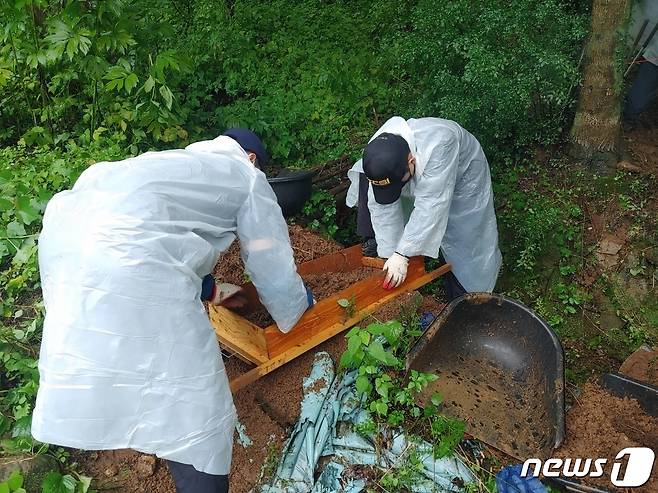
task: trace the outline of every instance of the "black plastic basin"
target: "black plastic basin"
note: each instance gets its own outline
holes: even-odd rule
[[[291,216],[299,213],[302,209],[305,202],[311,197],[312,189],[312,179],[315,174],[315,171],[304,170],[300,171],[292,170],[282,170],[277,177],[267,179],[275,193],[278,203],[282,210],[284,216]]]
[[[465,421],[470,434],[518,459],[551,457],[552,450],[561,444],[565,436],[563,351],[560,342],[547,324],[531,310],[520,302],[500,295],[483,293],[470,293],[452,301],[426,331],[409,354],[407,361],[408,368],[438,375],[440,379],[429,384],[420,396],[428,399],[436,391],[444,397],[442,412]]]

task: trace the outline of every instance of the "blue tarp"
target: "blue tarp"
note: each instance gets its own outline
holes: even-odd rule
[[[356,390],[354,383],[357,375],[354,370],[337,379],[331,356],[323,351],[316,354],[310,375],[303,382],[303,397],[300,417],[282,453],[282,458],[270,484],[261,488],[263,493],[358,493],[365,490],[365,479],[343,478],[343,473],[349,465],[370,465],[380,467],[384,470],[391,470],[404,463],[410,452],[414,451],[425,467],[412,489],[419,493],[461,491],[456,484],[468,484],[476,481],[473,473],[456,457],[433,459],[431,444],[411,439],[401,431],[393,436],[387,449],[377,449],[373,437],[367,437],[355,432],[355,425],[369,421],[369,413],[361,406],[364,402]],[[331,458],[315,482],[314,475],[320,457]]]

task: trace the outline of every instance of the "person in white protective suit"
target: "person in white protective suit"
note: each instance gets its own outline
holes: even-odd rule
[[[474,136],[453,121],[437,118],[405,119],[393,116],[373,136],[364,150],[362,159],[356,162],[348,173],[351,182],[346,201],[348,206],[353,207],[358,204],[358,233],[370,239],[364,246],[364,255],[369,250],[386,259],[384,286],[392,289],[405,281],[409,257],[421,255],[436,258],[441,250],[446,261],[452,264],[452,272],[445,276],[446,295],[452,299],[466,292],[491,292],[495,286],[502,259],[498,244],[498,236],[489,166],[481,146]]]
[[[266,160],[266,154],[256,135],[245,129],[233,130],[211,141],[198,142],[180,150],[152,152],[118,162],[102,162],[89,167],[70,190],[59,193],[48,203],[39,240],[39,262],[46,313],[39,364],[40,382],[32,424],[33,437],[42,442],[88,450],[131,449],[167,458],[178,492],[214,493],[227,491],[236,414],[219,346],[200,298],[222,303],[236,290],[207,277],[220,255],[238,236],[246,271],[280,330],[287,333],[314,301],[296,270],[286,224],[274,194],[263,173],[253,165]]]

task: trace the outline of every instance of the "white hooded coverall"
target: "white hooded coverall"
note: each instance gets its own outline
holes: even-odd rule
[[[229,137],[191,144],[184,150],[150,152],[125,161],[94,164],[82,174],[72,189],[57,194],[47,206],[39,242],[39,261],[46,313],[39,365],[40,383],[32,425],[32,436],[43,442],[84,449],[108,449],[129,448],[193,466],[199,471],[221,476],[229,473],[236,414],[217,340],[200,299],[202,277],[212,271],[220,253],[238,236],[246,269],[262,301],[282,331],[289,331],[308,306],[306,291],[296,270],[286,225],[273,192],[263,173],[252,166],[244,150]]]
[[[495,285],[502,258],[498,245],[498,235],[489,167],[481,146],[473,136],[455,122],[438,118],[405,119],[393,116],[373,135],[372,139],[385,132],[402,136],[407,142],[416,162],[414,177],[403,187],[401,199],[387,205],[377,203],[369,185],[368,205],[380,257],[389,258],[395,251],[408,257],[420,255],[437,258],[441,249],[447,262],[452,263],[452,271],[467,292],[491,292]],[[346,201],[349,207],[355,206],[358,199],[359,174],[363,172],[362,161],[358,160],[348,173],[351,182]]]

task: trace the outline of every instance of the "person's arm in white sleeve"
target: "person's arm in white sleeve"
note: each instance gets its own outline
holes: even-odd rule
[[[420,255],[431,245],[440,245],[446,230],[459,164],[459,146],[457,138],[451,138],[434,149],[415,190],[415,196],[414,209],[394,250],[401,255],[408,257]]]
[[[371,215],[371,219],[377,245],[378,257],[387,258],[393,254],[404,229],[404,215],[401,200],[399,199],[391,204],[380,204],[376,202],[371,186],[368,187],[368,207]]]
[[[288,332],[295,324],[309,306],[306,289],[302,280],[297,272],[290,243],[288,229],[273,191],[267,182],[264,174],[258,172],[252,182],[252,189],[244,203],[239,210],[237,220],[237,234],[240,241],[241,253],[247,272],[259,295],[260,300],[271,315],[282,332]]]

